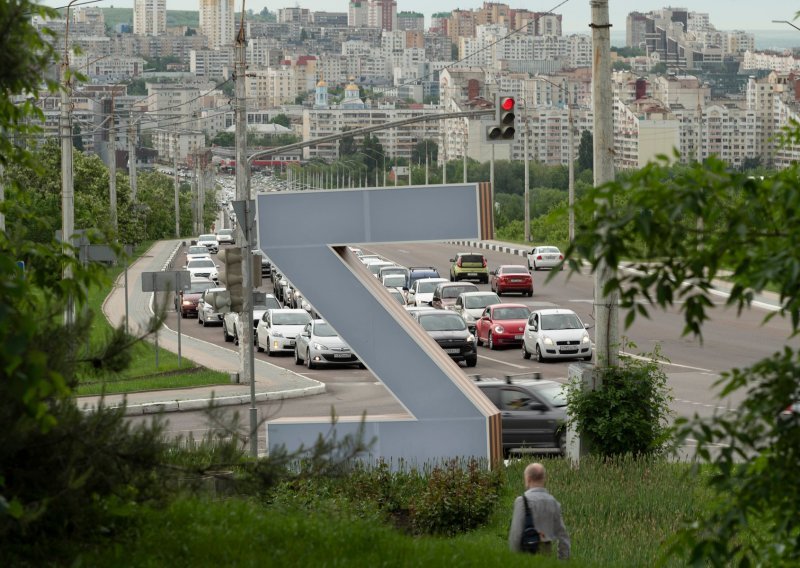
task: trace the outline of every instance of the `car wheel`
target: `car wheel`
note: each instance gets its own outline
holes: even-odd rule
[[[186,312],[181,311],[181,318],[186,319],[188,316]]]
[[[314,364],[310,355],[310,351],[306,350],[306,358],[305,362],[308,369],[311,370],[316,368],[316,365]]]
[[[537,343],[535,351],[536,351],[536,357],[537,361],[541,363],[545,362],[545,357],[544,357],[540,347]]]
[[[592,355],[591,353],[587,356],[583,357],[583,360],[588,362],[592,360]]]
[[[476,345],[478,346],[482,346],[483,344],[483,342],[479,334],[476,329],[475,337],[476,339]]]
[[[262,352],[264,351],[263,347],[259,344],[257,340],[256,341],[256,349],[258,352]]]
[[[529,353],[523,340],[522,349],[522,353],[523,359],[529,360],[531,357],[530,351]]]
[[[299,355],[297,348],[295,348],[295,354],[294,352],[295,358],[295,364],[299,366],[299,365],[303,365],[303,362]]]
[[[230,342],[234,340],[233,336],[230,335],[227,330],[225,323],[223,321],[223,337],[225,342]]]
[[[539,269],[539,268],[535,261],[534,260],[533,269],[534,271],[538,271]]]
[[[236,346],[238,346],[240,343],[238,332],[234,331],[233,341]]]
[[[467,367],[475,367],[477,363],[477,355],[474,356],[466,358],[465,362]]]
[[[565,458],[567,454],[566,433],[565,428],[562,428],[558,433],[556,439],[556,445],[559,449],[560,453]]]
[[[493,341],[493,335],[490,331],[487,338],[487,345],[490,350],[494,350],[495,349],[495,345]]]
[[[203,323],[203,322],[200,316],[200,312],[198,310],[198,314],[197,316],[198,320],[198,325],[202,325]]]
[[[455,280],[454,276],[451,272],[450,277],[450,282],[454,282]]]
[[[268,341],[265,350],[267,356],[272,357],[274,356],[274,352],[271,351],[270,346],[270,339],[268,335]]]

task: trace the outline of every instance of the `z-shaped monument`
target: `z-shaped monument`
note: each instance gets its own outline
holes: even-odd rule
[[[502,459],[500,413],[444,351],[390,294],[346,245],[480,238],[478,187],[474,184],[417,187],[262,193],[256,198],[259,247],[347,342],[365,364],[412,416],[366,416],[365,439],[377,438],[368,458],[413,466],[456,457],[488,458],[492,465]],[[268,449],[284,445],[289,451],[313,445],[319,435],[331,431],[330,416],[278,419],[266,423]],[[337,437],[358,432],[362,418],[340,416],[335,428]]]

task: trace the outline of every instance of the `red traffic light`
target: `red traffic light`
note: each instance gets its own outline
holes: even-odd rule
[[[512,97],[505,97],[501,99],[500,104],[501,109],[505,111],[510,111],[514,109],[515,105],[515,99]]]

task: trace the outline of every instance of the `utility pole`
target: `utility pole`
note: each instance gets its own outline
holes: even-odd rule
[[[136,161],[135,138],[135,127],[132,113],[129,117],[128,146],[128,155],[129,174],[131,193],[131,201],[135,204],[137,200],[137,178]]]
[[[495,145],[491,143],[490,166],[490,202],[492,223],[492,227],[495,228],[495,188],[494,184],[495,176],[494,168],[495,162]]]
[[[523,116],[524,132],[523,140],[524,142],[524,228],[524,239],[526,243],[531,242],[530,223],[530,201],[529,190],[530,186],[529,171],[529,138],[528,109],[528,101],[524,92],[523,94],[523,100],[525,104]]]
[[[174,134],[173,145],[173,163],[174,185],[174,196],[175,218],[175,237],[180,239],[180,217],[179,194],[179,189],[178,160],[178,153],[179,143],[177,130]]]
[[[575,224],[574,207],[575,196],[574,185],[574,124],[572,110],[572,105],[568,95],[568,120],[569,134],[568,138],[569,146],[568,158],[569,162],[568,167],[568,190],[569,212],[569,238],[570,244],[574,239],[574,222]]]
[[[241,247],[243,296],[242,311],[240,318],[242,333],[240,340],[240,378],[250,384],[251,404],[249,411],[250,421],[250,452],[252,457],[258,457],[258,410],[255,404],[254,340],[253,319],[253,266],[251,250],[250,192],[248,188],[249,164],[247,157],[246,136],[246,41],[244,21],[244,12],[235,45],[236,60],[235,75],[235,96],[236,112],[235,116],[236,140],[236,198],[244,203],[244,219],[238,219],[238,239]]]
[[[112,225],[115,235],[118,233],[117,193],[116,180],[116,138],[115,115],[115,91],[112,87],[109,131],[109,190],[110,212]]]
[[[200,220],[200,186],[199,163],[199,153],[196,147],[193,154],[194,158],[193,170],[194,174],[193,185],[193,193],[195,205],[194,210],[194,234],[199,236],[202,232]]]
[[[593,148],[594,170],[594,186],[598,187],[614,180],[613,152],[614,148],[613,127],[610,43],[610,29],[608,0],[591,0],[593,61],[592,76],[593,126],[594,133]],[[618,293],[605,294],[605,285],[614,277],[612,270],[602,259],[597,266],[594,283],[595,340],[596,350],[595,367],[613,367],[618,365],[619,336],[618,327]]]
[[[468,120],[463,120],[464,126],[463,149],[463,183],[467,184],[467,159],[468,137]]]
[[[61,153],[62,197],[62,241],[64,253],[67,258],[63,271],[63,280],[69,280],[73,277],[71,262],[73,252],[71,247],[74,230],[74,200],[72,134],[71,92],[68,49],[69,9],[68,5],[65,44],[63,59],[61,65],[61,97],[60,120]],[[75,322],[75,310],[74,297],[69,293],[64,318],[65,325],[70,326]],[[70,4],[77,0],[72,0]]]

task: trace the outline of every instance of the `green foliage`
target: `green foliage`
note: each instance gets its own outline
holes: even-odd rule
[[[278,124],[283,126],[289,129],[291,124],[289,117],[285,114],[281,113],[273,117],[270,121],[270,123]]]
[[[573,246],[567,252],[572,270],[578,269],[575,254],[588,260],[594,268],[601,260],[615,271],[606,289],[619,292],[627,326],[640,316],[650,317],[650,310],[675,306],[684,316],[684,333],[702,337],[702,327],[719,296],[713,295],[714,280],[725,276],[732,287],[725,304],[740,311],[750,307],[756,295],[768,288],[778,292],[780,311],[767,313],[765,320],[781,315],[790,325],[787,334],[796,335],[800,326],[800,237],[795,212],[800,209],[800,171],[796,165],[761,178],[730,171],[722,161],[712,157],[703,164],[670,167],[667,157],[623,179],[590,191],[580,205],[590,216],[584,215]],[[712,463],[710,486],[716,497],[715,506],[687,525],[673,542],[670,553],[694,565],[796,565],[800,557],[800,521],[795,513],[800,503],[796,480],[799,459],[797,417],[782,421],[780,414],[792,401],[800,400],[800,352],[787,346],[782,351],[747,368],[725,373],[715,386],[721,397],[747,392],[737,412],[678,422],[680,437],[696,439],[698,459]],[[633,259],[632,271],[618,271],[621,259]],[[800,137],[796,126],[788,136]]]
[[[657,347],[654,353],[644,355],[643,359],[623,357],[618,367],[601,367],[594,370],[597,387],[591,390],[584,387],[581,377],[574,377],[567,386],[568,413],[570,422],[589,443],[593,452],[605,457],[631,454],[635,456],[663,454],[670,437],[669,420],[671,415],[669,404],[672,400],[667,387],[667,377],[659,365],[663,360]]]
[[[429,164],[435,164],[438,159],[438,144],[433,140],[422,140],[413,145],[411,156],[411,162],[417,164],[426,164],[426,153],[427,155]]]
[[[593,138],[592,133],[585,129],[581,134],[578,153],[577,168],[581,170],[593,170]]]

